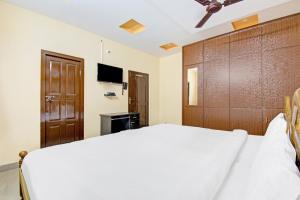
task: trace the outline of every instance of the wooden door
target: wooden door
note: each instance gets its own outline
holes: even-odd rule
[[[149,124],[149,75],[144,73],[129,71],[129,89],[128,104],[128,108],[129,112],[136,112],[140,113],[140,125],[141,127],[148,126]]]
[[[183,71],[182,78],[183,82],[182,87],[182,124],[190,126],[203,127],[203,75],[204,77],[203,68],[203,43],[202,41],[183,47]],[[189,102],[189,89],[190,87],[188,79],[188,71],[193,69],[197,69],[197,103],[192,106]]]
[[[183,71],[183,120],[183,125],[199,127],[203,127],[203,64],[201,63],[199,64],[192,65],[186,66],[184,66]],[[190,69],[197,69],[197,97],[197,101],[196,105],[190,105],[189,102],[189,91],[188,74],[188,70],[192,70]]]
[[[263,113],[262,108],[262,91],[261,87],[262,83],[262,58],[261,53],[262,49],[261,42],[261,25],[248,29],[235,32],[230,35],[230,113],[231,129],[245,129],[251,134],[259,135],[263,134],[263,124],[262,117]]]
[[[83,84],[84,80],[83,71],[83,59],[73,57],[46,51],[42,51],[41,98],[41,147],[45,147],[60,144],[66,143],[82,139],[84,135],[83,130]]]
[[[225,35],[204,41],[204,127],[208,128],[224,130],[229,130],[229,36]]]

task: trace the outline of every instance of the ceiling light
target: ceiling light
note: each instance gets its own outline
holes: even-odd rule
[[[136,34],[141,32],[145,30],[145,29],[144,25],[140,23],[133,19],[130,20],[125,23],[121,25],[120,24],[120,28],[121,28],[128,32],[132,34]]]
[[[259,21],[257,13],[256,15],[250,16],[246,18],[242,19],[232,22],[232,23],[234,30],[238,30],[246,28],[252,26],[256,25],[260,22]]]
[[[162,45],[159,47],[165,50],[165,51],[169,51],[179,46],[173,43],[168,43],[166,44]]]

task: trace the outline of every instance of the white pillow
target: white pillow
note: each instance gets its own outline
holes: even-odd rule
[[[295,164],[296,153],[286,133],[286,122],[282,113],[273,119],[268,128],[265,136],[251,170],[249,181],[244,199],[249,200],[296,200],[300,199],[300,174]]]

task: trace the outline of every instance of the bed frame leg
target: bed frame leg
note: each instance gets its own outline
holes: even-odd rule
[[[20,159],[19,162],[19,185],[20,199],[23,200],[24,198],[24,194],[23,196],[21,181],[20,176],[21,178],[21,174],[20,171],[21,173],[21,168],[23,161],[25,157],[28,153],[27,151],[21,151],[19,154]]]

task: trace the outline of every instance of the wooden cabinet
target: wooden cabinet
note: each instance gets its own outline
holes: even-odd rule
[[[199,42],[183,48],[183,53],[184,57],[183,78],[183,108],[182,106],[183,112],[183,124],[191,126],[203,126],[203,74],[204,76],[203,69],[203,42]],[[190,105],[189,100],[189,93],[188,72],[190,70],[197,70],[197,84],[196,88],[197,92],[196,96],[197,96],[196,100],[195,105]]]
[[[192,124],[209,128],[226,130],[239,129],[245,129],[251,134],[260,135],[264,135],[269,123],[277,114],[281,112],[284,105],[284,96],[292,94],[296,89],[300,87],[300,14],[298,14],[259,25],[192,44],[183,48],[183,123],[187,125]],[[199,92],[199,106],[194,108],[188,105],[186,99],[187,92],[186,75],[186,70],[195,65],[199,65],[202,73],[203,67],[203,74],[199,76],[199,84],[202,85]]]

